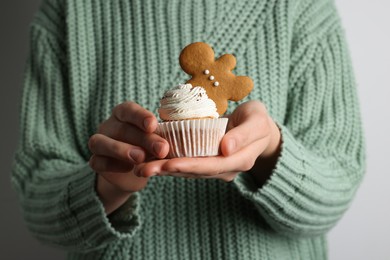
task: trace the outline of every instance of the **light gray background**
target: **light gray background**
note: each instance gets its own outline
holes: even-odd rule
[[[390,202],[390,166],[389,162],[390,134],[389,112],[390,108],[390,2],[386,0],[336,0],[346,29],[357,78],[367,143],[368,163],[366,176],[350,209],[339,223],[329,234],[330,260],[336,260],[352,259],[357,260],[369,259],[382,260],[390,260]],[[23,223],[17,203],[15,191],[11,191],[9,177],[13,153],[15,149],[17,140],[19,103],[24,64],[28,48],[28,27],[33,15],[39,4],[40,0],[17,0],[7,1],[1,0],[0,5],[0,123],[1,142],[0,147],[0,250],[2,259],[64,259],[64,253],[60,251],[41,245],[30,236]]]
[[[365,178],[350,209],[335,228],[331,232],[329,237],[330,251],[330,259],[356,259],[361,260],[365,259],[386,260],[390,259],[390,142],[390,40],[390,0],[336,0],[346,31],[357,79],[367,143],[367,170]]]

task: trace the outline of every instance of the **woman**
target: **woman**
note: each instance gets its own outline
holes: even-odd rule
[[[364,172],[364,146],[356,90],[344,35],[332,0],[265,1],[163,1],[147,0],[95,1],[57,0],[44,2],[31,27],[31,48],[24,88],[21,119],[21,142],[14,161],[13,182],[18,191],[26,222],[32,233],[41,241],[67,250],[71,259],[327,259],[326,234],[342,216],[354,195]],[[167,142],[154,133],[157,123],[155,113],[159,99],[167,88],[185,81],[187,76],[180,71],[177,59],[181,48],[194,41],[202,41],[212,45],[218,56],[223,53],[234,53],[238,60],[237,74],[250,76],[255,81],[255,88],[244,102],[230,104],[228,131],[221,144],[222,156],[210,158],[164,160],[169,148]]]

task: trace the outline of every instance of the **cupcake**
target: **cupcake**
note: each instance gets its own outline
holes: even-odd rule
[[[187,82],[165,92],[163,97],[160,102],[159,114],[163,122],[159,124],[156,133],[166,139],[170,146],[168,157],[172,158],[179,157],[192,157],[215,156],[220,152],[219,145],[225,133],[228,119],[219,117],[227,111],[228,100],[235,101],[239,101],[249,94],[253,87],[253,82],[249,77],[243,76],[236,76],[232,72],[236,64],[236,60],[234,56],[230,54],[225,54],[216,59],[212,48],[204,42],[196,42],[185,47],[182,51],[179,58],[180,65],[184,72],[192,76]]]
[[[205,89],[199,86],[194,87],[190,84],[181,84],[170,90],[166,91],[160,102],[160,107],[158,111],[160,118],[165,122],[159,123],[157,130],[158,134],[168,141],[170,148],[168,157],[172,158],[179,157],[192,157],[215,156],[219,154],[219,145],[221,140],[225,133],[228,120],[227,118],[220,118],[214,101],[208,98]]]

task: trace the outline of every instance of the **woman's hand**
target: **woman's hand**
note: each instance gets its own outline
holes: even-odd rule
[[[103,122],[100,126],[97,133],[91,137],[88,144],[90,149],[93,154],[89,162],[92,169],[98,174],[97,187],[98,194],[108,214],[114,211],[126,201],[132,193],[140,190],[144,188],[148,181],[148,177],[139,177],[134,174],[137,170],[142,169],[151,160],[164,158],[168,154],[169,146],[166,140],[159,136],[153,133],[156,129],[158,123],[156,118],[152,113],[133,102],[125,102],[115,107],[110,118]],[[153,167],[159,167],[159,163],[151,164],[148,169],[154,172]]]
[[[195,178],[209,178],[220,179],[226,181],[232,181],[239,172],[248,171],[252,171],[259,182],[263,182],[266,174],[270,174],[273,167],[279,154],[280,140],[280,133],[279,129],[268,114],[266,108],[261,102],[255,101],[251,101],[241,105],[229,116],[228,131],[221,142],[221,156],[201,158],[177,158],[166,161],[158,175],[168,175],[180,177]],[[143,176],[151,176],[149,175],[140,175]]]

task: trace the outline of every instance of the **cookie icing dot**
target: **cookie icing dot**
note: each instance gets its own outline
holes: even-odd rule
[[[209,78],[210,80],[214,80],[215,77],[211,75]]]
[[[210,71],[206,69],[204,72],[205,75],[207,75],[211,72]]]
[[[216,87],[219,86],[219,82],[217,81],[215,82],[214,83],[213,85]]]

